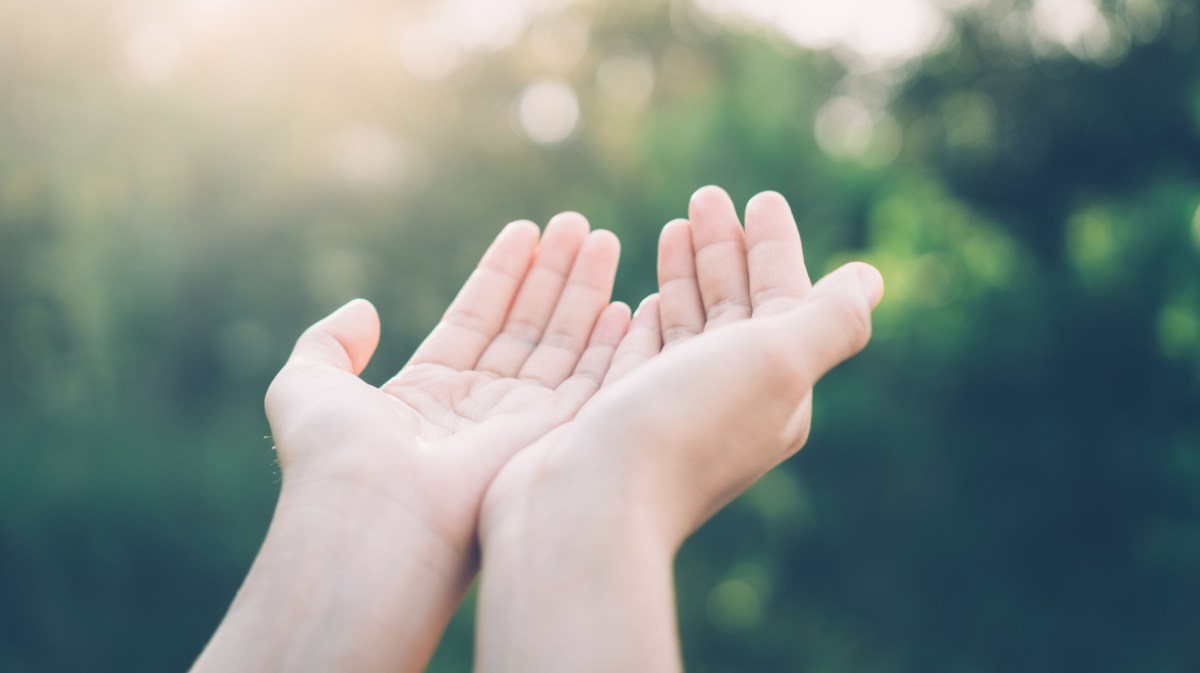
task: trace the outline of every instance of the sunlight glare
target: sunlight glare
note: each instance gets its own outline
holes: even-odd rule
[[[590,24],[581,14],[574,12],[567,12],[556,16],[534,22],[529,34],[529,48],[531,53],[543,67],[559,72],[565,72],[579,63],[587,53],[590,40]]]
[[[598,93],[605,105],[622,114],[634,114],[644,106],[652,94],[655,82],[655,72],[653,64],[645,52],[632,44],[616,50],[601,62],[597,70],[596,81]]]
[[[453,72],[460,60],[460,48],[453,36],[443,29],[440,24],[426,21],[407,26],[397,31],[396,45],[400,61],[410,73],[420,79],[433,81],[444,78]]]
[[[696,0],[698,8],[721,22],[734,26],[775,27],[800,47],[817,50],[842,48],[848,51],[855,66],[867,69],[879,69],[893,67],[937,49],[945,40],[951,28],[942,7],[933,0],[844,0],[840,3],[821,0]]]
[[[570,5],[572,0],[508,0],[502,3],[491,0],[444,0],[437,4],[428,19],[455,35],[461,47],[467,49],[498,50],[511,44],[536,17]]]
[[[1081,42],[1091,33],[1095,31],[1104,20],[1093,0],[1036,0],[1033,10],[1033,15],[1036,27],[1042,35],[1063,45],[1068,46]]]
[[[336,132],[330,143],[330,163],[335,174],[348,184],[362,188],[386,188],[391,186],[399,179],[403,164],[403,156],[399,142],[387,129],[372,124],[358,123],[346,127]]]
[[[1164,22],[1163,8],[1159,4],[1158,0],[1123,0],[1122,5],[1124,21],[1135,39],[1142,42],[1147,42],[1156,38],[1162,30]]]
[[[145,83],[151,85],[160,84],[170,77],[178,65],[181,54],[181,36],[168,25],[163,23],[146,23],[134,29],[128,37],[125,47],[125,53],[127,64],[135,77]]]
[[[218,13],[234,11],[240,8],[242,4],[239,0],[188,0],[188,4],[197,11],[212,13]]]
[[[1035,52],[1044,55],[1052,53],[1055,48],[1064,48],[1075,57],[1105,64],[1116,64],[1128,53],[1132,37],[1123,19],[1106,17],[1094,0],[1036,0],[1032,12],[1033,34],[1033,48]]]
[[[815,131],[818,144],[822,151],[833,158],[852,158],[864,154],[870,146],[874,125],[873,117],[871,111],[859,101],[853,98],[844,96],[832,99],[823,106],[817,114],[815,122]]]
[[[569,83],[559,78],[544,78],[531,83],[521,93],[518,99],[516,110],[516,119],[525,135],[535,142],[541,144],[553,144],[566,140],[574,131],[580,118],[580,110],[577,96]]]

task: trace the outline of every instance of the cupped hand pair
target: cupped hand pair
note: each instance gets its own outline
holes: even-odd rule
[[[355,300],[306,330],[267,394],[267,410],[284,476],[280,502],[266,544],[227,620],[252,623],[257,613],[284,599],[302,624],[289,624],[316,643],[296,659],[345,670],[418,670],[425,664],[442,629],[482,562],[485,576],[480,615],[480,668],[536,669],[520,635],[522,609],[531,625],[556,610],[514,596],[539,558],[561,555],[565,567],[575,549],[595,560],[612,548],[616,559],[639,545],[661,566],[694,528],[804,443],[809,427],[813,384],[830,369],[867,345],[871,312],[884,291],[880,274],[867,264],[850,263],[811,285],[792,213],[780,194],[766,192],[749,201],[743,229],[731,200],[721,189],[706,187],[692,196],[687,218],[670,222],[661,233],[658,261],[659,292],[644,300],[636,312],[610,299],[620,248],[611,232],[591,230],[580,214],[559,214],[542,233],[530,222],[511,223],[497,236],[441,321],[400,372],[379,388],[359,379],[381,338],[378,316],[368,301]],[[257,635],[286,651],[287,630],[278,625]],[[198,665],[220,659],[221,630]],[[286,597],[302,586],[308,598]],[[301,575],[300,585],[279,574]]]

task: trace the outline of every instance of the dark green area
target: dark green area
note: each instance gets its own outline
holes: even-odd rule
[[[656,233],[702,184],[722,184],[742,204],[758,190],[777,189],[794,205],[814,275],[856,256],[878,264],[889,284],[870,348],[819,386],[810,445],[701,530],[680,554],[678,592],[685,655],[690,671],[920,672],[1195,671],[1200,656],[1200,14],[1189,1],[1103,4],[1124,49],[1081,54],[1013,46],[1009,3],[985,3],[956,17],[955,35],[900,75],[853,71],[831,52],[804,52],[776,36],[728,30],[651,2],[588,6],[589,48],[579,63],[558,73],[575,87],[583,114],[578,131],[561,145],[537,146],[511,130],[511,100],[542,71],[531,33],[503,50],[475,56],[444,81],[391,80],[318,40],[309,57],[329,70],[264,74],[248,91],[230,85],[237,66],[196,67],[153,87],[133,83],[123,67],[124,16],[139,3],[0,2],[0,103],[0,671],[154,671],[186,669],[220,619],[263,536],[279,481],[260,396],[301,329],[353,295],[372,298],[384,317],[384,344],[365,376],[382,383],[432,326],[492,235],[507,221],[576,209],[620,236],[624,250],[617,297],[633,303],[653,289]],[[324,135],[364,120],[403,139],[402,171],[373,175],[368,134],[365,176],[327,169]],[[658,72],[650,103],[634,113],[614,112],[597,92],[598,64],[633,44]],[[431,670],[468,670],[472,616],[460,612]],[[868,139],[856,146],[853,114],[865,115]],[[345,13],[380,11],[367,1]]]

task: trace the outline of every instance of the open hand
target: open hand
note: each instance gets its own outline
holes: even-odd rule
[[[359,379],[379,340],[379,319],[370,303],[357,299],[307,330],[268,392],[267,408],[283,469],[285,488],[303,489],[309,502],[328,492],[332,499],[371,500],[375,506],[396,510],[426,526],[464,564],[454,570],[469,577],[477,514],[487,484],[508,457],[568,420],[598,390],[631,317],[626,305],[608,303],[620,249],[616,238],[607,231],[591,232],[581,215],[567,213],[552,219],[540,241],[537,227],[528,221],[511,223],[497,237],[437,327],[398,374],[380,388]]]
[[[506,464],[489,490],[481,534],[486,546],[490,534],[542,508],[564,525],[582,509],[601,510],[612,516],[635,511],[640,525],[652,525],[668,547],[678,544],[699,524],[771,468],[800,448],[807,438],[811,415],[812,386],[826,371],[865,347],[870,334],[870,313],[884,289],[877,271],[865,264],[850,264],[833,272],[814,287],[809,281],[794,218],[781,195],[762,193],[748,204],[744,232],[728,195],[711,186],[696,193],[690,205],[689,219],[668,223],[660,238],[658,311],[638,310],[628,340],[638,342],[638,359],[647,363],[631,371],[614,365],[612,378],[620,378],[587,404],[570,427],[548,436]]]

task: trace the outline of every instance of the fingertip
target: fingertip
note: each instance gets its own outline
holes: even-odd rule
[[[749,217],[752,212],[756,214],[768,212],[779,209],[791,209],[785,197],[777,191],[769,190],[758,193],[752,197],[747,204],[747,216]]]
[[[353,373],[358,374],[365,369],[380,339],[381,325],[377,309],[371,302],[363,298],[356,298],[337,310],[330,318],[331,323],[330,330],[342,345],[350,359]]]
[[[862,262],[852,262],[848,266],[852,267],[857,277],[859,283],[872,309],[876,308],[881,301],[885,290],[885,284],[881,273],[872,265]]]
[[[656,333],[661,331],[661,312],[660,297],[658,293],[654,293],[643,299],[634,313],[631,320],[631,328],[635,327],[646,328],[651,330]]]
[[[661,230],[659,235],[660,245],[662,241],[672,237],[679,236],[681,231],[685,231],[690,228],[689,221],[685,218],[675,218],[666,223]]]
[[[666,224],[660,234],[657,256],[657,275],[660,286],[667,281],[678,278],[695,277],[694,246],[690,221],[685,219],[675,219]]]
[[[577,263],[577,269],[595,271],[601,268],[609,277],[608,284],[612,282],[611,276],[615,275],[621,252],[620,241],[612,232],[605,230],[597,230],[590,233],[583,243]]]
[[[359,320],[365,321],[365,326],[369,327],[373,327],[375,331],[379,330],[380,322],[378,311],[371,301],[362,297],[358,297],[348,302],[334,312],[331,316],[347,313],[352,314]]]
[[[732,242],[736,248],[744,247],[744,230],[738,210],[731,198],[724,190],[714,186],[709,186],[697,191],[689,205],[689,219],[691,223],[691,236],[694,249],[699,251],[715,243]],[[720,255],[720,261],[713,264],[718,268],[730,264],[739,264],[732,258],[739,256],[737,251]],[[702,276],[704,271],[698,269]]]
[[[530,220],[517,220],[509,223],[498,233],[486,250],[479,263],[480,267],[498,263],[504,264],[512,256],[524,257],[533,253],[541,233],[537,225]]]
[[[656,314],[659,301],[659,293],[656,292],[649,295],[642,300],[633,314],[635,318],[645,312],[650,311]]]
[[[537,224],[527,219],[523,219],[510,222],[503,228],[497,238],[504,237],[523,237],[527,238],[531,237],[536,240],[540,233],[540,229]]]
[[[307,329],[297,341],[293,354],[296,359],[327,364],[358,374],[365,368],[378,344],[380,336],[380,322],[378,314],[372,303],[365,299],[357,298],[343,305]]]
[[[620,252],[620,240],[613,232],[603,229],[598,229],[590,233],[588,242],[592,245],[601,246],[607,249],[613,249]]]
[[[553,216],[548,223],[546,227],[547,234],[553,229],[557,231],[565,231],[577,236],[582,237],[590,230],[590,224],[586,218],[580,213],[573,211],[564,211]]]
[[[610,303],[608,307],[606,307],[605,311],[615,312],[631,318],[632,316],[632,308],[624,301],[617,300]]]
[[[697,190],[692,196],[689,203],[689,219],[702,221],[711,220],[722,221],[728,218],[736,218],[736,209],[731,198],[726,191],[719,187],[712,185],[708,185]]]
[[[725,190],[718,186],[710,184],[697,189],[692,195],[689,201],[689,205],[696,206],[715,205],[731,200],[728,194]]]
[[[672,251],[676,248],[691,248],[691,223],[680,216],[663,225],[659,237],[659,254]]]
[[[878,305],[882,298],[884,290],[884,282],[881,274],[875,267],[864,262],[855,261],[844,264],[820,279],[814,289],[831,290],[838,287],[843,292],[849,292],[860,295],[872,310]]]
[[[362,310],[368,307],[372,310],[376,310],[372,303],[368,299],[361,297],[357,297],[352,299],[335,311],[335,313],[344,310]]]

